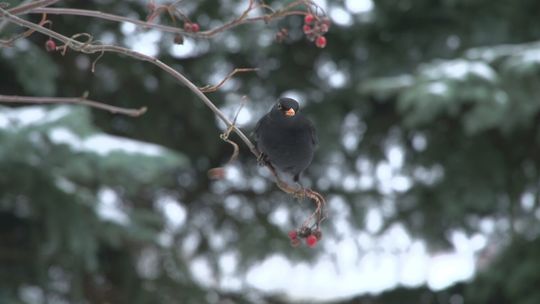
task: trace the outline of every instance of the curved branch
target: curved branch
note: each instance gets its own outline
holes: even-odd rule
[[[92,44],[91,41],[83,43],[58,33],[54,31],[16,16],[1,8],[0,9],[0,16],[13,23],[21,26],[29,28],[63,42],[64,46],[58,47],[57,49],[69,48],[83,53],[90,54],[101,52],[109,52],[122,54],[140,60],[149,62],[153,64],[166,72],[183,84],[202,100],[208,108],[214,112],[216,116],[225,123],[225,125],[238,135],[242,141],[246,144],[253,154],[258,157],[260,153],[246,135],[231,122],[209,99],[204,93],[200,91],[198,87],[189,80],[182,74],[158,59],[123,47],[111,45],[104,45]]]

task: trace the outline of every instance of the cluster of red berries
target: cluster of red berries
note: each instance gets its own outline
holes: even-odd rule
[[[301,242],[300,238],[305,238],[306,245],[311,248],[315,247],[317,243],[322,237],[322,233],[319,229],[313,230],[307,227],[304,227],[299,230],[293,230],[289,231],[288,236],[293,247],[298,247]]]
[[[328,31],[331,24],[329,18],[319,18],[311,14],[307,14],[304,18],[304,22],[303,31],[304,33],[310,41],[314,41],[316,46],[319,48],[325,48],[328,40],[324,36]]]
[[[184,24],[184,29],[186,32],[190,32],[195,33],[199,32],[200,28],[199,24],[197,23],[187,22],[187,20]]]

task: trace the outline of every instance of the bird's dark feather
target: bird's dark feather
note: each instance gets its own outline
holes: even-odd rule
[[[263,116],[255,126],[254,133],[258,149],[263,153],[265,157],[273,166],[282,171],[293,175],[296,182],[300,175],[311,163],[313,156],[315,147],[318,141],[315,129],[312,122],[297,111],[295,115],[291,117],[286,116],[279,108],[285,109],[293,108],[298,109],[298,104],[293,100],[289,99],[284,101],[280,100],[283,104],[279,107],[275,105],[270,112]]]

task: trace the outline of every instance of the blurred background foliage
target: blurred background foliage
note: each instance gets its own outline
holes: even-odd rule
[[[358,234],[366,229],[365,215],[371,207],[379,210],[384,224],[370,234],[379,235],[400,223],[410,235],[423,240],[433,252],[452,248],[451,234],[456,231],[487,238],[487,246],[477,254],[477,275],[471,280],[439,291],[399,287],[374,296],[360,296],[335,303],[540,303],[539,225],[540,115],[540,30],[538,1],[376,0],[371,11],[360,13],[348,11],[348,1],[327,1],[333,20],[326,49],[318,49],[301,34],[302,17],[291,17],[275,22],[237,27],[210,40],[187,40],[184,46],[173,45],[173,36],[152,31],[139,31],[128,25],[73,16],[50,16],[54,29],[68,36],[85,31],[104,42],[125,45],[152,53],[200,85],[215,84],[235,67],[257,67],[260,71],[235,77],[221,90],[208,96],[232,118],[244,95],[249,99],[238,123],[249,134],[257,120],[282,93],[300,98],[303,109],[316,123],[321,143],[304,183],[324,192],[333,208],[324,228],[325,239],[344,238],[332,219],[345,218]],[[138,119],[77,107],[0,107],[0,303],[286,303],[286,296],[262,293],[241,282],[230,291],[196,279],[192,265],[204,260],[215,280],[226,279],[221,261],[224,254],[237,260],[232,274],[244,279],[247,268],[271,255],[281,252],[292,261],[310,260],[325,254],[324,250],[291,249],[285,232],[298,224],[310,207],[280,193],[244,146],[238,161],[229,167],[227,180],[209,181],[207,170],[225,163],[232,149],[218,138],[223,127],[200,101],[165,73],[148,64],[108,53],[99,61],[94,75],[89,68],[95,58],[70,51],[64,56],[44,51],[45,36],[36,34],[0,51],[0,94],[77,97],[87,90],[91,98],[124,107],[148,106],[149,112]],[[203,30],[236,17],[247,1],[218,1],[184,1],[179,5]],[[143,19],[147,16],[145,1],[99,1],[59,2],[63,6],[97,10]],[[289,29],[290,37],[280,45],[272,39],[281,26]],[[275,209],[286,210],[285,220],[278,223],[271,218]],[[0,34],[4,38],[21,30],[8,24]],[[122,149],[107,149],[112,140],[122,140]],[[265,1],[276,8],[289,1]],[[25,115],[38,119],[24,121]]]

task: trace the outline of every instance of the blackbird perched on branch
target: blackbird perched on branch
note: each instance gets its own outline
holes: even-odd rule
[[[257,147],[262,154],[260,160],[264,162],[268,162],[277,169],[281,171],[292,175],[295,182],[299,182],[300,175],[310,164],[313,158],[315,148],[318,142],[315,129],[313,123],[299,112],[299,107],[298,102],[290,98],[280,98],[270,111],[258,121],[254,131]]]

